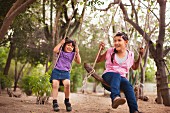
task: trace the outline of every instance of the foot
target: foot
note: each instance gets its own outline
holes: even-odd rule
[[[60,110],[58,104],[59,103],[54,103],[53,106],[53,110],[57,112]]]
[[[68,112],[72,111],[71,103],[69,102],[65,102],[66,109]]]
[[[126,99],[118,97],[116,97],[112,102],[112,108],[116,109],[119,105],[121,105],[125,104],[126,100]]]

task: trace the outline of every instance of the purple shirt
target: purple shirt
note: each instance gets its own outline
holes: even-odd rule
[[[72,60],[73,62],[75,52],[68,52],[60,51],[60,55],[58,59],[58,61],[56,61],[55,68],[59,70],[68,71],[70,71]]]
[[[114,72],[119,73],[122,77],[126,77],[126,75],[129,71],[129,70],[133,64],[134,62],[134,53],[131,51],[127,50],[128,52],[128,56],[126,60],[122,63],[120,65],[115,59],[115,55],[114,57],[113,64],[111,61],[111,56],[114,51],[114,48],[109,48],[107,51],[105,61],[106,59],[105,65],[106,71],[105,69],[104,73],[109,72]]]

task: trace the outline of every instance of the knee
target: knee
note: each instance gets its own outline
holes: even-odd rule
[[[58,89],[59,87],[57,84],[53,83],[52,86],[53,89]]]
[[[66,89],[70,88],[70,82],[68,82],[64,84],[64,88],[66,88]]]
[[[52,86],[53,89],[58,89],[59,87],[59,82],[55,81],[53,81]]]

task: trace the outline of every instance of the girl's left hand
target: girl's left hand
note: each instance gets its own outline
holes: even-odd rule
[[[140,47],[139,50],[139,54],[142,58],[145,50],[143,47]]]
[[[75,52],[78,53],[79,53],[79,50],[78,45],[77,45],[75,40],[74,39],[75,45]]]

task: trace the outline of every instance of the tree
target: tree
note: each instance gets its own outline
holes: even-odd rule
[[[34,0],[26,0],[28,1],[22,0],[17,0],[10,9],[6,15],[3,21],[3,23],[0,29],[0,40],[4,38],[5,34],[6,34],[9,27],[12,23],[12,22],[16,16],[20,14],[21,12],[26,10],[26,8],[34,2],[36,1]]]
[[[148,33],[141,28],[137,20],[135,23],[133,20],[129,19],[129,17],[126,9],[124,4],[120,1],[120,7],[123,13],[125,21],[126,21],[134,27],[143,37],[148,44],[149,45],[149,49],[150,53],[153,58],[155,62],[157,67],[157,71],[156,75],[158,84],[158,91],[161,91],[159,92],[158,93],[158,97],[159,97],[159,94],[163,99],[163,104],[167,106],[170,106],[170,95],[167,80],[168,80],[167,77],[165,69],[164,61],[164,57],[167,55],[170,50],[170,48],[164,49],[164,45],[163,47],[165,36],[165,30],[166,26],[165,22],[166,10],[166,0],[157,0],[157,1],[159,5],[159,12],[160,12],[158,21],[159,23],[159,34],[157,38],[156,45],[156,47],[153,42],[149,36],[149,33]],[[131,6],[132,6],[134,10],[136,10],[132,1],[130,0],[131,2]],[[158,103],[162,103],[160,98],[158,98],[158,102]],[[136,20],[138,19],[138,15],[136,15]],[[150,10],[149,8],[148,10]]]

